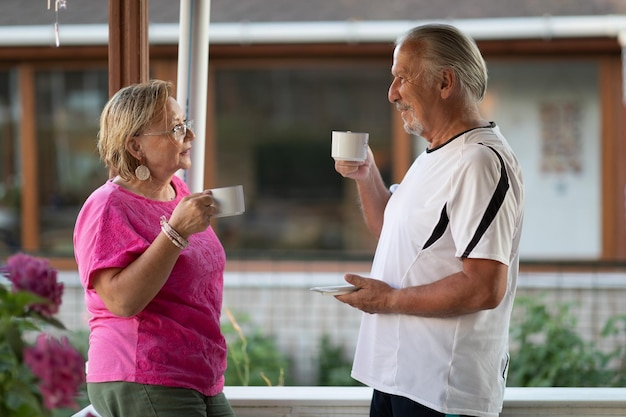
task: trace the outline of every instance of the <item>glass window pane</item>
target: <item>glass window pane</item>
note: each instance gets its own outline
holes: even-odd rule
[[[73,71],[41,71],[36,73],[36,85],[38,168],[40,239],[40,250],[48,255],[63,256],[73,256],[72,236],[75,219],[82,204],[89,194],[106,180],[107,174],[97,152],[97,135],[100,113],[108,97],[108,77],[106,69]]]
[[[489,62],[490,87],[482,105],[483,115],[497,122],[517,154],[524,171],[526,195],[524,230],[520,247],[521,256],[527,259],[593,259],[601,256],[601,218],[602,214],[601,175],[601,132],[597,62],[578,61],[566,62],[544,62]]]
[[[375,242],[365,229],[357,203],[355,182],[342,178],[334,169],[334,162],[330,156],[331,132],[335,130],[361,131],[370,133],[370,145],[386,179],[391,171],[390,153],[391,107],[386,96],[389,83],[388,66],[356,67],[324,67],[314,68],[306,67],[254,69],[220,69],[216,75],[217,157],[218,185],[244,184],[247,210],[243,216],[221,219],[217,226],[224,244],[231,255],[251,256],[257,251],[282,257],[297,257],[313,253],[315,257],[372,254]]]
[[[19,164],[19,139],[17,127],[17,104],[15,86],[17,85],[15,72],[10,71],[0,71],[0,258],[18,250],[20,246],[20,189]]]

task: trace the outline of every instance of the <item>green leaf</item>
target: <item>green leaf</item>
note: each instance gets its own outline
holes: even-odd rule
[[[62,322],[53,317],[45,317],[38,313],[34,312],[31,314],[39,320],[49,325],[56,327],[56,328],[66,330],[66,329]]]
[[[21,361],[24,345],[20,332],[16,324],[13,322],[7,326],[5,336],[8,344],[13,351],[17,358]]]
[[[9,410],[14,410],[16,416],[23,417],[38,417],[44,415],[44,410],[41,405],[41,399],[36,392],[32,391],[36,388],[32,385],[19,380],[14,380],[7,391],[6,404]]]

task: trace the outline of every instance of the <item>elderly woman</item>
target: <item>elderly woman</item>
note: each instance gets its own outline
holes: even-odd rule
[[[222,392],[227,353],[225,340],[220,329],[225,252],[209,223],[215,209],[210,191],[192,194],[175,172],[191,167],[190,150],[195,137],[179,105],[172,96],[172,84],[154,80],[120,89],[107,103],[101,115],[98,148],[105,165],[117,175],[90,194],[78,216],[74,234],[74,248],[87,308],[91,315],[87,378],[89,399],[100,414],[107,417],[130,416],[234,416],[232,409]]]

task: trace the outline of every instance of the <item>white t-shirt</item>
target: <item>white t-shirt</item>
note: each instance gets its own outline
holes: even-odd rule
[[[462,259],[466,257],[496,260],[509,266],[507,291],[500,305],[496,309],[448,318],[427,318],[407,315],[385,314],[364,314],[357,346],[352,375],[356,379],[380,391],[409,398],[439,412],[493,417],[501,411],[508,367],[508,331],[518,272],[518,250],[523,217],[524,192],[520,167],[510,147],[495,125],[471,130],[456,137],[442,146],[422,153],[413,163],[402,182],[395,190],[386,207],[383,227],[372,266],[371,277],[383,280],[396,289],[427,284],[462,270]]]

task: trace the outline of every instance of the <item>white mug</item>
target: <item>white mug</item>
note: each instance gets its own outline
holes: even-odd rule
[[[216,211],[213,216],[214,218],[238,215],[244,213],[245,209],[244,194],[242,185],[235,185],[226,187],[214,188],[210,190],[212,194]]]
[[[367,156],[369,134],[349,131],[332,131],[332,138],[331,155],[335,160],[363,162]]]

